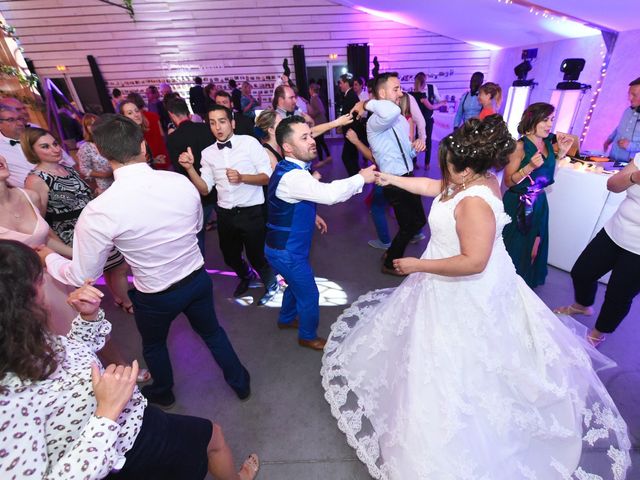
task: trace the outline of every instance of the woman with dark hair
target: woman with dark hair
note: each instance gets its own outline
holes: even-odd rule
[[[219,426],[206,419],[168,414],[148,404],[135,385],[139,367],[136,361],[130,366],[112,364],[103,369],[96,355],[112,329],[100,306],[102,293],[87,283],[69,295],[68,302],[78,313],[67,336],[56,336],[47,329],[47,313],[41,306],[43,272],[39,256],[30,248],[16,241],[0,240],[0,388],[0,422],[3,453],[0,457],[0,478],[82,479],[89,480],[106,478],[116,480],[151,478],[201,480],[208,472],[217,478],[232,480],[252,480],[259,467],[257,456],[251,455],[236,474],[232,456]]]
[[[478,116],[482,108],[478,98],[480,86],[484,83],[484,74],[481,72],[474,72],[471,77],[469,90],[462,97],[455,115],[454,122],[454,127],[457,128],[465,122],[470,119]]]
[[[157,169],[168,170],[170,167],[168,159],[169,157],[166,145],[160,117],[157,113],[149,111],[145,108],[145,104],[141,95],[133,93],[128,95],[126,100],[120,103],[119,108],[119,113],[131,119],[141,126],[147,146],[147,162]]]
[[[563,158],[573,142],[570,137],[561,134],[556,137],[552,132],[554,106],[540,102],[530,105],[524,112],[517,131],[522,135],[504,171],[504,184],[508,188],[503,197],[505,211],[513,220],[505,226],[503,233],[504,243],[518,273],[532,289],[545,283],[547,272],[547,263],[549,243],[548,232],[549,211],[545,188],[553,183],[557,159]],[[556,142],[558,146],[557,154],[553,147]]]
[[[338,318],[325,345],[322,372],[325,394],[339,427],[375,479],[546,479],[582,478],[623,479],[630,464],[630,443],[625,422],[593,369],[589,355],[599,360],[607,360],[556,317],[516,273],[501,238],[501,229],[510,219],[504,212],[498,181],[489,171],[503,169],[516,145],[500,116],[490,116],[485,120],[471,119],[441,142],[438,153],[443,180],[376,174],[379,184],[435,197],[428,220],[433,235],[422,258],[397,258],[392,266],[400,273],[410,274],[398,288],[374,291],[364,295]]]

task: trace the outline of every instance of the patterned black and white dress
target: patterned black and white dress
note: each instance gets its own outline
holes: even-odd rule
[[[67,176],[60,176],[35,169],[29,174],[39,176],[46,184],[49,190],[45,219],[52,229],[64,243],[71,246],[73,242],[74,228],[82,211],[92,198],[92,190],[82,179],[76,170],[70,167],[62,166],[67,172]],[[106,271],[124,262],[124,258],[120,252],[114,248],[105,265],[104,270]]]

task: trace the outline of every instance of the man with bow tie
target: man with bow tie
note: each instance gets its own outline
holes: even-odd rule
[[[237,297],[246,293],[255,277],[252,267],[257,271],[266,289],[257,305],[264,305],[278,292],[278,284],[276,278],[264,255],[264,243],[266,231],[263,205],[265,201],[262,186],[267,184],[272,171],[269,158],[265,150],[255,138],[245,135],[234,135],[235,123],[230,109],[220,105],[214,105],[209,108],[208,117],[211,130],[216,139],[215,143],[202,151],[201,163],[202,167],[199,174],[193,166],[194,158],[190,149],[180,155],[179,161],[202,196],[207,195],[215,186],[218,196],[218,230],[220,247],[226,264],[235,271],[240,281],[233,295]],[[251,267],[246,262],[243,257],[243,250],[245,251]]]
[[[29,163],[26,159],[20,145],[20,137],[25,128],[24,119],[17,110],[4,104],[0,104],[0,155],[4,157],[7,161],[11,174],[7,181],[9,185],[20,188],[24,188],[24,182],[28,174],[33,168],[33,164]]]
[[[324,234],[327,230],[327,225],[316,213],[317,203],[328,205],[346,201],[354,195],[361,192],[364,184],[374,182],[374,165],[348,178],[323,184],[311,175],[308,168],[317,153],[311,130],[302,117],[294,116],[282,120],[276,129],[276,139],[286,157],[277,166],[269,182],[268,197],[268,217],[265,253],[270,263],[285,279],[288,285],[284,293],[278,324],[279,329],[298,329],[298,345],[315,350],[323,350],[326,340],[317,336],[317,329],[319,321],[319,293],[309,259],[310,248],[315,226]]]

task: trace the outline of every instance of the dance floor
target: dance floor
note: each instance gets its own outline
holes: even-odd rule
[[[207,233],[206,265],[213,280],[217,314],[241,359],[252,375],[252,395],[248,401],[240,402],[224,381],[220,371],[200,339],[189,327],[185,317],[180,317],[174,322],[169,339],[171,357],[174,369],[176,405],[169,411],[208,417],[221,425],[238,464],[251,452],[257,452],[261,459],[260,480],[342,480],[371,478],[337,427],[324,398],[319,376],[321,353],[298,347],[295,331],[276,329],[278,309],[252,305],[250,297],[241,301],[231,298],[238,279],[228,273],[219,251],[216,230]],[[375,238],[375,231],[362,194],[343,204],[319,207],[318,213],[328,222],[328,234],[315,236],[311,259],[317,276],[324,279],[325,303],[321,308],[320,335],[326,336],[332,323],[344,308],[369,290],[397,286],[401,280],[380,273],[381,251],[368,246],[366,241]],[[640,302],[636,301],[629,315],[617,331],[601,347],[601,351],[616,361],[619,367],[602,373],[602,377],[629,426],[634,449],[632,455],[633,467],[627,479],[640,478],[640,455],[638,451],[640,432],[640,333]],[[103,305],[114,326],[114,338],[129,358],[142,358],[140,342],[133,317],[115,308],[108,296]],[[550,267],[547,283],[535,291],[551,307],[573,302],[571,280],[568,273]],[[321,170],[326,181],[345,177],[345,171],[340,159],[341,141],[329,142],[335,161]],[[430,235],[425,227],[426,239],[408,248],[407,256],[421,256]],[[429,170],[419,169],[416,174],[439,178],[434,146],[434,165]],[[260,287],[250,291],[255,303],[263,291]],[[599,288],[596,305],[599,309],[604,295],[604,289]],[[577,317],[591,327],[594,317]],[[395,221],[389,215],[389,227],[395,232]],[[425,211],[432,201],[425,199]]]

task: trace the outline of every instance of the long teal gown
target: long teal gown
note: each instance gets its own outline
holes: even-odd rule
[[[552,147],[555,140],[555,135],[551,134],[544,140],[548,153],[542,166],[533,171],[530,176],[534,183],[527,178],[507,190],[503,197],[505,211],[512,219],[511,223],[507,224],[503,231],[503,237],[506,248],[515,266],[517,272],[531,288],[544,284],[548,271],[547,266],[549,242],[549,208],[544,188],[554,183],[554,175],[556,164],[556,157]],[[537,148],[527,137],[523,137],[524,156],[519,167],[522,168],[529,164],[532,157],[537,152]],[[532,250],[537,237],[541,238],[536,258],[532,261]]]

